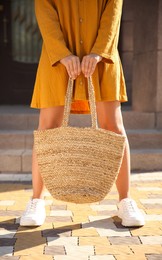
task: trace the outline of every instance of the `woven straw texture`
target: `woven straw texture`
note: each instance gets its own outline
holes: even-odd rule
[[[96,115],[92,114],[92,127],[82,128],[72,127],[68,126],[69,115],[68,108],[71,101],[71,96],[73,85],[69,80],[67,92],[63,124],[61,127],[53,129],[34,131],[34,142],[39,168],[46,187],[54,198],[68,202],[81,203],[88,203],[100,201],[107,195],[117,177],[121,165],[124,149],[125,137],[112,132],[97,127],[96,120]],[[94,106],[94,93],[89,94],[89,96]],[[92,81],[89,80],[89,86],[92,90]],[[91,109],[95,112],[95,106]]]

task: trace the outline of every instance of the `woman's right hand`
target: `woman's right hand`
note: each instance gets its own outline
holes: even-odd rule
[[[79,57],[78,57],[74,55],[70,55],[60,60],[60,64],[61,62],[66,68],[70,78],[75,79],[80,75],[81,71],[81,66]]]

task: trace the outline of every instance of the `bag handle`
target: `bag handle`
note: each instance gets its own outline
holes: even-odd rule
[[[96,107],[95,98],[94,85],[93,87],[92,77],[89,77],[87,78],[88,82],[88,95],[90,107],[91,114],[92,128],[96,129],[98,128],[97,117]],[[69,123],[70,112],[72,99],[73,90],[74,80],[70,78],[69,77],[68,84],[65,100],[64,113],[62,125],[62,127],[67,127]]]

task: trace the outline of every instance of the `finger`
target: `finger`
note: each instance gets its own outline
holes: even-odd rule
[[[80,75],[81,71],[81,66],[79,58],[77,60],[77,76]]]
[[[86,76],[88,69],[89,63],[89,59],[85,57],[83,60],[82,69],[83,72],[85,76]]]
[[[78,76],[78,67],[77,62],[78,64],[78,58],[76,57],[74,57],[72,61],[73,61],[73,74],[75,78]]]
[[[71,75],[69,63],[66,67],[69,77],[72,78]]]
[[[91,59],[89,63],[88,72],[87,73],[87,77],[91,76],[95,70],[97,64],[96,61]]]
[[[86,74],[87,77],[89,77],[93,68],[94,64],[94,61],[91,59],[89,62],[88,70]]]
[[[67,70],[70,78],[72,78],[71,68],[71,64],[68,60],[68,63],[66,65]]]
[[[84,74],[84,56],[81,63],[81,70]]]
[[[70,76],[73,80],[74,79],[74,75],[73,62],[71,58],[68,63],[69,64],[69,68]]]

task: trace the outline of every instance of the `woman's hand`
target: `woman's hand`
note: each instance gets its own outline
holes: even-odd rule
[[[89,77],[90,76],[94,73],[97,63],[101,61],[102,59],[103,58],[99,55],[95,54],[91,54],[84,56],[81,63],[81,69],[82,71],[85,76],[85,77]]]
[[[78,57],[74,55],[70,55],[60,60],[60,64],[61,62],[66,68],[70,78],[75,79],[80,75],[81,71],[81,66],[79,57]]]

